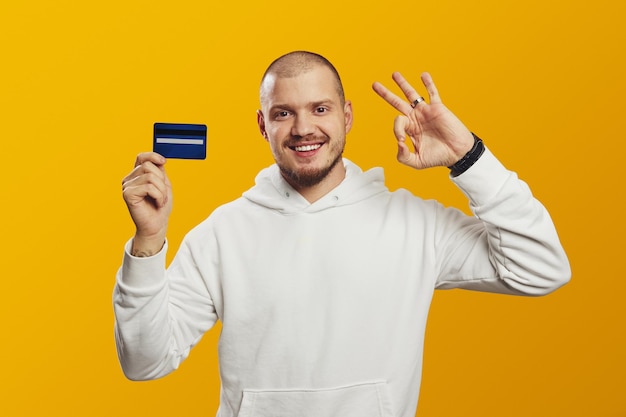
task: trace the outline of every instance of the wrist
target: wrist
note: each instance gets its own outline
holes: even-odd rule
[[[150,257],[155,255],[160,252],[163,248],[165,244],[165,237],[163,236],[144,237],[139,235],[135,235],[132,242],[130,254],[135,257]]]
[[[484,153],[485,147],[483,141],[473,133],[472,135],[474,139],[474,144],[472,148],[458,161],[454,164],[448,167],[450,171],[451,176],[454,177],[459,176],[472,166],[480,157]]]

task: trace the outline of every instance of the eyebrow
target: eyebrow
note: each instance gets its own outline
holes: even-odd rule
[[[332,99],[324,99],[308,103],[305,105],[308,107],[314,108],[322,106],[334,107],[336,105]],[[286,104],[282,104],[278,103],[270,107],[269,112],[273,112],[279,109],[292,110],[293,106]]]
[[[334,105],[334,101],[331,99],[323,99],[325,100],[318,101],[311,103],[312,105],[312,107],[317,107],[325,105],[326,106],[330,106]]]

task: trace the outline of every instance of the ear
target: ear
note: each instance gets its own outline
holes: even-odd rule
[[[261,134],[265,139],[267,142],[268,138],[265,126],[264,116],[261,110],[257,110],[257,123]]]
[[[349,100],[345,102],[344,107],[344,108],[345,130],[346,134],[350,131],[353,123],[353,114],[351,102]]]

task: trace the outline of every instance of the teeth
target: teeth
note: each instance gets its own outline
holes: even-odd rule
[[[315,145],[296,146],[295,149],[295,150],[299,152],[310,151],[318,149],[321,147],[321,144],[317,144]]]

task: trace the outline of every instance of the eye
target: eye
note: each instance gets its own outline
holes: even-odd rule
[[[325,107],[320,106],[315,109],[315,113],[322,114],[327,112],[329,110]]]
[[[278,120],[287,118],[290,114],[290,112],[283,110],[282,110],[275,112],[274,117],[274,118]]]

